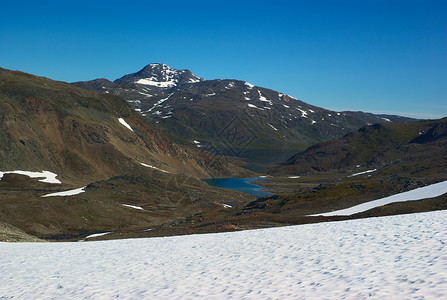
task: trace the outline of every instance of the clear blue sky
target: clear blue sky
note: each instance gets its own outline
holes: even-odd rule
[[[311,104],[334,110],[360,110],[381,113],[392,113],[415,117],[428,118],[447,116],[447,1],[420,0],[382,1],[359,0],[269,1],[147,1],[5,1],[1,4],[0,19],[0,67],[17,70],[68,82],[100,78],[117,79],[123,75],[137,71],[149,63],[161,62],[178,69],[189,69],[198,76],[208,79],[227,78],[245,80],[257,85],[287,93]]]

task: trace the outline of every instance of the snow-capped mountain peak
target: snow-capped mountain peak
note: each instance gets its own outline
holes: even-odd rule
[[[199,82],[205,80],[193,74],[188,70],[180,70],[174,69],[164,64],[157,63],[153,63],[146,66],[138,72],[131,74],[125,76],[115,81],[117,83],[129,82],[130,81],[137,84],[156,87],[163,88],[169,88],[184,84],[190,83],[194,83]]]

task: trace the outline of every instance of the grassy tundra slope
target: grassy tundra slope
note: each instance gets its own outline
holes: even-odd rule
[[[253,198],[240,193],[212,188],[197,178],[226,175],[231,176],[248,173],[226,162],[217,161],[213,156],[196,148],[178,145],[152,128],[122,100],[115,96],[87,91],[69,84],[27,74],[0,69],[0,220],[41,238],[75,236],[85,236],[90,232],[124,230],[128,228],[144,228],[183,217],[210,207],[221,207],[221,202],[229,201],[235,204],[244,203]],[[34,178],[11,172],[16,170],[37,172],[46,171],[56,174],[58,182],[41,182],[42,178]],[[47,194],[86,187],[83,193],[70,196],[41,197]],[[135,209],[121,204],[140,206],[146,210]]]

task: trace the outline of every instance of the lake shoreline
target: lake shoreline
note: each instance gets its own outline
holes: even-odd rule
[[[250,194],[258,198],[273,195],[272,193],[264,191],[264,187],[250,183],[259,180],[266,179],[266,177],[253,177],[249,178],[223,178],[201,179],[208,184],[214,186],[234,190]]]

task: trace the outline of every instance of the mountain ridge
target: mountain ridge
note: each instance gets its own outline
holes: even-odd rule
[[[94,81],[76,82],[71,84],[87,89],[116,95],[124,99],[152,125],[178,143],[200,147],[216,154],[235,156],[254,163],[268,164],[284,160],[295,152],[301,151],[313,144],[341,136],[369,124],[390,122],[405,123],[415,119],[390,115],[377,115],[361,112],[337,112],[314,106],[288,95],[269,89],[255,86],[245,81],[228,79],[200,80],[171,85],[162,80],[158,87],[153,73],[166,69],[176,71],[163,64],[150,64],[139,71],[140,75],[134,77],[138,72],[123,76],[108,86]],[[141,76],[146,68],[151,70],[147,79],[151,84],[141,84]],[[232,137],[232,141],[224,136],[228,127],[239,134]],[[156,78],[163,77],[163,73],[159,73]],[[234,139],[241,143],[233,143]]]
[[[370,169],[399,164],[412,158],[425,159],[423,165],[432,166],[439,166],[445,153],[439,151],[447,141],[447,117],[436,120],[427,120],[404,124],[376,124],[363,127],[340,138],[316,144],[303,151],[292,156],[284,162],[268,170],[268,174],[307,174],[339,170],[354,169],[361,165]]]

